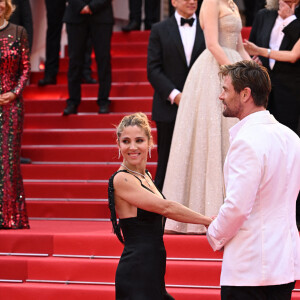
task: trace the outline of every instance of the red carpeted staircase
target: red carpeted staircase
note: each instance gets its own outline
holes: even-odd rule
[[[23,139],[22,156],[32,158],[33,164],[22,166],[31,230],[0,230],[0,300],[60,300],[95,299],[114,300],[114,276],[119,257],[122,251],[122,245],[112,233],[107,202],[107,181],[111,174],[118,169],[120,162],[116,145],[115,126],[125,114],[137,111],[146,112],[150,118],[153,90],[146,78],[146,52],[149,32],[133,32],[129,34],[114,33],[112,49],[113,83],[111,94],[111,114],[98,115],[96,101],[97,85],[82,85],[83,99],[79,109],[79,114],[63,117],[62,113],[67,95],[67,75],[68,58],[61,59],[57,85],[40,88],[36,84],[43,74],[38,72],[32,74],[30,86],[24,92],[26,114]],[[166,279],[168,290],[177,300],[215,300],[220,299],[219,281],[222,253],[214,253],[208,245],[205,236],[165,235],[165,241],[168,257]],[[155,149],[147,168],[155,175],[157,155]],[[300,293],[295,291],[292,299],[300,299]],[[93,75],[96,79],[95,64],[93,60]],[[155,127],[153,133],[156,138]]]

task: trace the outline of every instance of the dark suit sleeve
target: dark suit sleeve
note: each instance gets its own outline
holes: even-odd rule
[[[174,88],[176,90],[176,86],[172,82],[166,75],[163,68],[163,47],[162,43],[163,43],[162,39],[159,33],[159,27],[154,25],[152,28],[149,40],[148,48],[147,69],[147,73],[148,79],[155,91],[159,94],[162,99],[167,99]]]
[[[95,13],[102,9],[104,7],[108,5],[113,1],[111,0],[93,0],[88,4],[92,12]]]
[[[300,36],[300,20],[298,19],[297,19],[293,21],[287,26],[283,29],[284,34],[288,37],[291,42],[291,43],[295,44],[299,38]]]

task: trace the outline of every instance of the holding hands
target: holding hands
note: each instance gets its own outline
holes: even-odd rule
[[[4,93],[0,95],[0,105],[5,105],[12,101],[16,99],[16,95],[12,92],[6,92],[8,93]]]

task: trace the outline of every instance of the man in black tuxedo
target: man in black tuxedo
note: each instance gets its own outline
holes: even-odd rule
[[[77,114],[77,108],[81,100],[81,77],[87,40],[90,35],[91,37],[97,64],[99,84],[98,97],[97,103],[100,107],[98,113],[109,113],[109,94],[111,87],[111,66],[110,45],[114,20],[111,0],[69,0],[66,9],[63,21],[67,24],[69,59],[68,82],[69,99],[67,101],[67,105],[63,113],[64,115]]]
[[[38,86],[45,86],[51,84],[56,84],[56,78],[58,73],[59,67],[59,56],[61,40],[61,34],[63,23],[63,17],[65,12],[66,4],[67,0],[45,0],[45,3],[47,15],[47,21],[46,44],[46,53],[45,68],[44,77],[38,81]],[[86,46],[84,67],[82,74],[82,82],[91,84],[93,83],[97,83],[97,81],[91,77],[91,59],[92,45],[90,39],[89,39]]]
[[[148,74],[148,78],[155,91],[153,99],[152,118],[156,123],[157,131],[158,161],[155,182],[158,188],[162,190],[164,181],[176,116],[177,110],[184,84],[190,69],[197,58],[205,48],[205,43],[203,33],[195,14],[197,7],[197,0],[172,0],[172,4],[175,8],[175,14],[171,17],[159,23],[153,25],[149,39],[147,69]]]
[[[299,135],[298,129],[300,113],[300,60],[294,63],[275,61],[260,56],[261,63],[268,69],[272,84],[272,90],[269,99],[268,108],[270,111],[279,122],[287,126]],[[287,0],[278,10],[270,9],[262,9],[257,15],[254,21],[249,40],[259,46],[266,48],[278,50],[291,50],[300,37],[300,0],[291,1]],[[299,193],[296,210],[296,216],[298,228],[300,229],[300,193]],[[291,10],[293,2],[296,6],[295,11]],[[281,37],[281,39],[276,39]]]

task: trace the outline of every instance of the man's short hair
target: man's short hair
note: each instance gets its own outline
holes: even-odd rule
[[[252,60],[249,61],[245,60],[233,64],[227,65],[221,65],[219,74],[221,77],[230,76],[231,78],[233,87],[236,92],[239,93],[247,87],[250,88],[253,99],[256,106],[260,106],[267,107],[268,99],[271,89],[271,82],[266,68],[258,64]]]

